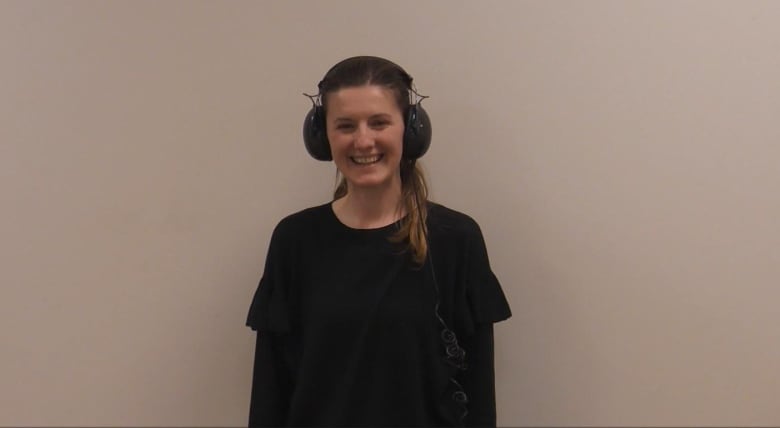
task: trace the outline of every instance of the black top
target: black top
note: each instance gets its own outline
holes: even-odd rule
[[[404,244],[392,243],[387,239],[397,231],[398,223],[375,229],[351,229],[339,221],[329,203],[298,212],[283,219],[273,231],[263,274],[248,314],[247,325],[259,332],[256,347],[249,420],[249,426],[496,426],[493,356],[493,323],[511,317],[510,308],[490,265],[479,225],[470,217],[437,204],[429,203],[428,226],[430,257],[422,268],[413,265]],[[464,359],[448,357],[442,325],[435,313],[438,289],[440,318],[457,335],[457,343],[465,352],[465,368],[456,364]]]

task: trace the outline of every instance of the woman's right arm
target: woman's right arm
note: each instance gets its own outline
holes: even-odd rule
[[[256,342],[249,416],[249,427],[285,426],[290,397],[292,390],[292,383],[284,361],[284,338],[271,333],[263,332],[258,332]]]

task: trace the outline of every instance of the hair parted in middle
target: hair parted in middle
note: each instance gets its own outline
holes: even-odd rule
[[[318,85],[321,105],[326,115],[327,95],[344,88],[372,85],[379,86],[389,90],[394,94],[396,102],[405,119],[411,106],[412,77],[396,64],[383,58],[372,56],[357,56],[343,60],[332,67]],[[400,173],[402,189],[401,206],[406,210],[406,216],[402,219],[399,230],[391,239],[395,242],[407,242],[413,262],[421,266],[424,262],[428,252],[426,223],[427,215],[428,187],[422,170],[414,159],[401,158]],[[333,199],[338,199],[349,193],[346,179],[342,177],[336,187]]]

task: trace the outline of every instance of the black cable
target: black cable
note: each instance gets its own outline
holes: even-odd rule
[[[422,223],[423,236],[427,245],[426,263],[429,267],[435,292],[436,298],[434,309],[435,315],[442,327],[440,337],[444,345],[446,356],[446,362],[460,370],[466,370],[467,366],[465,362],[466,351],[459,346],[456,335],[447,325],[439,313],[440,301],[440,293],[434,267],[431,246],[427,231],[427,225],[423,219],[419,195],[415,191],[415,200],[419,218]],[[454,377],[450,377],[450,381],[455,385],[456,390],[452,395],[452,399],[462,407],[462,413],[459,419],[463,420],[469,412],[466,406],[468,402],[468,397],[460,384]]]

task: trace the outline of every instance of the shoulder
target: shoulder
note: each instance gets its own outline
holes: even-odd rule
[[[440,204],[428,201],[428,217],[427,224],[432,233],[444,233],[449,235],[454,234],[466,238],[472,238],[481,235],[480,225],[471,216]]]
[[[327,220],[330,213],[330,201],[328,203],[303,209],[288,215],[281,220],[279,222],[274,229],[272,240],[282,240],[287,241],[294,238],[307,235],[313,230],[317,229],[323,222]]]

